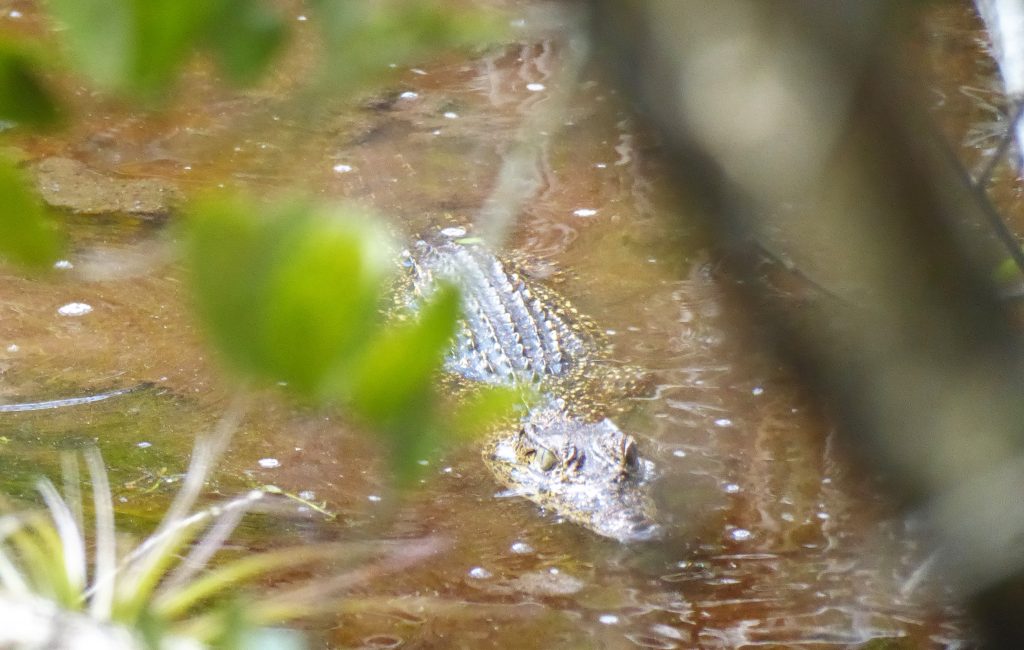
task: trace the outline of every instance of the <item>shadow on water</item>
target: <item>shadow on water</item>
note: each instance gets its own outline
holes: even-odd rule
[[[650,370],[657,380],[653,395],[626,403],[618,424],[635,435],[659,470],[658,497],[672,534],[662,542],[628,547],[601,539],[518,498],[504,498],[472,446],[451,450],[425,464],[421,485],[401,499],[391,490],[383,448],[339,413],[302,411],[273,396],[255,401],[210,487],[212,493],[231,494],[268,483],[326,509],[326,514],[285,496],[241,530],[240,543],[261,548],[300,540],[443,538],[448,545],[422,565],[362,586],[340,605],[337,617],[310,625],[332,647],[419,647],[654,648],[770,646],[845,647],[883,638],[904,638],[908,646],[955,645],[965,637],[958,615],[906,585],[924,560],[907,525],[891,518],[876,486],[847,467],[824,422],[756,341],[756,323],[746,322],[705,243],[673,214],[651,146],[603,84],[586,76],[557,135],[545,141],[532,172],[537,190],[518,221],[509,246],[553,274],[549,281],[606,329],[617,360]],[[100,402],[53,410],[0,414],[0,472],[5,493],[29,500],[36,475],[60,476],[60,451],[97,444],[107,461],[121,520],[132,530],[148,529],[173,493],[196,432],[208,429],[221,413],[228,389],[197,339],[174,262],[151,254],[164,238],[163,224],[146,217],[69,217],[74,244],[67,267],[47,282],[4,276],[0,312],[0,394],[5,402],[50,399],[152,381],[153,387]],[[28,157],[70,156],[119,175],[162,178],[184,186],[219,182],[280,188],[298,184],[330,197],[357,198],[396,218],[395,229],[413,233],[451,221],[464,222],[483,201],[523,114],[543,103],[562,47],[557,36],[498,48],[477,60],[440,63],[406,73],[387,101],[370,101],[314,128],[284,116],[269,130],[212,152],[201,141],[226,137],[215,119],[220,110],[256,115],[273,102],[260,96],[224,101],[200,120],[201,106],[181,111],[182,126],[145,123],[129,115],[97,120],[67,135],[26,145]],[[90,311],[68,315],[63,305],[88,304]],[[78,272],[99,265],[110,274]]]

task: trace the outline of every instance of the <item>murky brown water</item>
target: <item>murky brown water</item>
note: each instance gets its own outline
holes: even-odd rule
[[[882,638],[905,637],[908,647],[958,647],[969,643],[959,616],[913,578],[924,559],[906,525],[891,517],[872,480],[852,470],[835,448],[831,433],[776,362],[759,350],[755,327],[729,298],[705,243],[667,200],[652,146],[622,109],[612,90],[586,75],[556,133],[546,142],[535,165],[537,190],[517,222],[509,246],[563,272],[558,287],[607,329],[619,359],[654,371],[658,390],[618,419],[659,467],[658,492],[672,535],[663,543],[626,547],[561,522],[521,499],[502,498],[474,448],[454,450],[430,462],[421,487],[400,501],[389,485],[383,448],[339,414],[303,412],[274,397],[257,400],[210,490],[227,495],[267,482],[326,504],[334,520],[287,502],[241,532],[253,546],[336,539],[412,540],[432,534],[442,549],[421,565],[362,584],[332,615],[309,623],[328,647],[532,647],[537,648],[844,647]],[[283,107],[284,81],[241,96],[227,94],[201,77],[187,85],[192,94],[163,119],[148,119],[80,95],[79,120],[63,135],[16,142],[30,159],[60,154],[108,174],[167,179],[187,189],[225,182],[263,191],[305,187],[326,198],[348,197],[369,203],[407,234],[450,219],[467,221],[489,193],[524,116],[543,108],[564,49],[557,33],[532,36],[473,60],[447,60],[402,72],[389,100],[339,108],[332,118],[312,124]],[[0,276],[0,396],[6,401],[47,399],[152,381],[154,388],[90,405],[61,410],[0,415],[0,488],[28,498],[33,475],[59,473],[58,450],[97,443],[109,462],[124,526],[144,530],[173,493],[194,433],[212,425],[230,392],[201,343],[188,312],[179,268],[166,256],[164,219],[69,216],[70,266],[48,281],[26,280],[7,270]],[[944,39],[971,38],[973,24],[942,13],[936,23]],[[93,310],[77,317],[59,313],[68,303],[87,303]],[[9,20],[12,6],[31,14],[24,2],[0,2],[0,20]],[[237,129],[239,118],[260,129]]]

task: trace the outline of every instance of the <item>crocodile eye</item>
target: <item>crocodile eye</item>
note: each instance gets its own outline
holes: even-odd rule
[[[545,448],[539,448],[536,452],[533,462],[536,467],[545,472],[546,472],[554,468],[557,463],[557,458],[553,452]]]
[[[625,469],[630,470],[636,469],[639,465],[639,457],[636,442],[631,438],[629,438],[624,445],[623,454],[623,465]]]

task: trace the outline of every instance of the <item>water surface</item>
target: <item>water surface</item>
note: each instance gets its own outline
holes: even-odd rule
[[[756,329],[733,298],[691,216],[670,201],[653,141],[638,128],[613,91],[588,70],[557,131],[543,140],[532,171],[533,191],[507,242],[606,330],[617,360],[650,370],[657,385],[653,395],[626,403],[617,419],[659,469],[657,492],[670,533],[665,541],[628,547],[598,537],[518,499],[504,497],[471,445],[428,459],[420,488],[401,498],[390,485],[385,448],[339,413],[304,411],[271,394],[256,400],[210,488],[211,498],[269,483],[326,505],[330,518],[288,500],[241,531],[240,544],[261,548],[287,543],[353,539],[400,541],[436,537],[442,549],[425,563],[363,583],[331,615],[308,623],[328,647],[577,648],[847,647],[876,639],[901,638],[911,647],[963,646],[967,637],[957,612],[941,603],[942,585],[918,584],[923,555],[909,528],[894,515],[871,476],[852,468],[837,448],[832,431],[777,361],[763,351]],[[451,223],[468,223],[493,188],[496,175],[528,115],[545,108],[567,45],[556,29],[531,30],[533,14],[522,10],[521,40],[472,58],[448,58],[401,71],[392,88],[357,101],[339,102],[330,115],[313,122],[287,109],[288,84],[282,81],[246,94],[231,94],[201,76],[186,83],[190,93],[161,120],[80,99],[79,117],[68,134],[19,142],[27,159],[67,156],[114,177],[163,179],[187,190],[224,183],[269,193],[299,186],[325,199],[346,198],[366,203],[387,217],[400,238]],[[31,480],[38,472],[59,473],[59,451],[97,444],[108,461],[124,526],[145,530],[176,489],[194,433],[213,426],[232,391],[197,333],[167,240],[171,216],[67,216],[72,252],[51,280],[27,280],[6,269],[0,281],[0,399],[12,401],[65,397],[149,382],[153,387],[106,401],[57,410],[0,415],[3,490],[31,499]]]

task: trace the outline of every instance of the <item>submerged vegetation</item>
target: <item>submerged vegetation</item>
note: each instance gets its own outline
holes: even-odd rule
[[[92,490],[92,530],[84,528],[75,457],[68,456],[67,495],[62,497],[49,479],[41,478],[37,485],[46,511],[16,511],[0,516],[0,621],[7,621],[0,631],[2,647],[43,647],[73,650],[89,648],[189,648],[209,645],[226,648],[304,648],[299,635],[267,627],[328,610],[344,590],[361,581],[358,572],[346,572],[321,584],[301,583],[282,588],[238,593],[237,589],[286,570],[331,561],[349,563],[372,561],[381,549],[357,543],[322,544],[266,551],[227,561],[217,561],[217,555],[243,517],[267,493],[257,489],[235,499],[197,510],[195,505],[212,468],[225,449],[240,412],[237,407],[227,414],[213,434],[198,439],[180,490],[156,530],[139,543],[126,547],[126,537],[117,533],[111,491],[102,458],[94,448],[84,454]],[[431,553],[434,546],[430,540],[422,540],[417,549],[391,561],[396,566]],[[92,558],[87,557],[88,546],[94,546]]]

